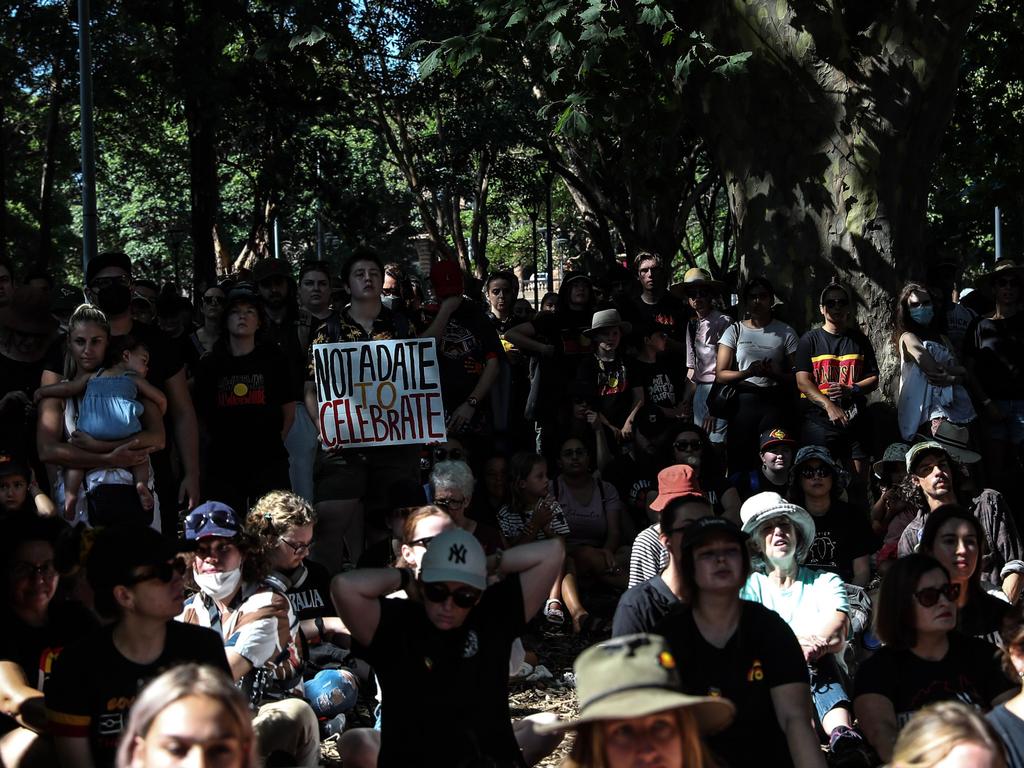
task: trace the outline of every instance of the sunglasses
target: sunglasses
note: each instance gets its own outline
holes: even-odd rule
[[[166,584],[171,582],[176,575],[183,576],[186,570],[186,565],[183,559],[179,558],[175,558],[174,560],[161,563],[155,566],[153,570],[132,576],[126,585],[132,586],[145,581],[156,580]]]
[[[410,541],[408,546],[413,547],[420,546],[426,549],[435,537],[433,535],[428,537],[424,537]]]
[[[466,587],[451,590],[443,583],[427,583],[421,582],[420,586],[425,597],[431,602],[440,604],[446,602],[449,596],[457,607],[465,609],[472,608],[480,599],[481,591]]]
[[[960,584],[947,583],[940,587],[930,587],[922,589],[914,593],[914,596],[921,606],[927,608],[935,606],[942,595],[949,602],[953,603],[958,599],[961,589]]]
[[[309,552],[312,544],[306,543],[301,543],[297,544],[282,537],[279,540],[291,548],[295,555],[301,555]]]
[[[712,292],[706,289],[692,289],[685,292],[689,298],[707,298],[711,296]]]
[[[435,448],[434,453],[435,461],[443,461],[447,460],[458,461],[463,460],[464,456],[464,452],[460,449],[456,448],[450,450],[442,448]]]
[[[465,498],[461,499],[453,499],[449,498],[443,499],[436,499],[435,497],[434,504],[444,510],[453,509],[461,509],[466,506],[466,502]]]
[[[805,467],[800,470],[801,477],[806,478],[823,478],[831,476],[832,472],[827,466],[819,466],[817,467]]]
[[[673,443],[674,450],[683,451],[694,451],[702,449],[702,444],[700,440],[679,440]]]
[[[845,307],[849,306],[849,299],[829,299],[823,302],[823,304],[826,308],[831,309]]]
[[[217,527],[233,531],[237,530],[238,524],[233,515],[221,510],[215,510],[204,512],[192,512],[186,519],[185,524],[185,528],[187,532],[195,533],[199,531],[209,523]]]

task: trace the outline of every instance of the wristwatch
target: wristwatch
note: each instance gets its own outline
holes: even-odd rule
[[[471,395],[467,399],[466,401],[471,407],[476,408],[479,402],[478,398]]]

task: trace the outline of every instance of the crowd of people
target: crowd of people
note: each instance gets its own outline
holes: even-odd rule
[[[671,286],[671,264],[648,252],[599,276],[570,271],[536,309],[522,298],[516,274],[500,270],[474,286],[454,262],[440,261],[423,277],[359,248],[341,265],[268,259],[203,291],[196,308],[175,288],[146,280],[123,252],[102,253],[87,263],[82,291],[0,262],[0,501],[4,628],[0,652],[0,766],[92,767],[318,765],[323,739],[335,739],[343,766],[533,766],[575,733],[565,766],[1024,766],[1024,548],[1019,531],[1024,413],[1024,268],[1003,259],[965,291],[956,263],[938,257],[894,299],[891,316],[859,316],[851,286],[832,281],[816,297],[821,322],[795,329],[783,289],[754,274],[731,289],[698,267]],[[434,339],[447,437],[441,442],[329,448],[320,431],[315,344]],[[560,634],[575,643],[576,718],[510,711],[509,686],[548,674],[549,641]]]

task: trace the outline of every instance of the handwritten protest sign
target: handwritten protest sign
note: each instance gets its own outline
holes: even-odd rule
[[[349,342],[314,345],[313,352],[320,435],[325,449],[412,444],[446,440],[446,433],[435,339],[409,339],[366,342]]]

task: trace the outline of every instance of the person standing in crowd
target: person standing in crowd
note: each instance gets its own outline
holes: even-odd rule
[[[790,426],[791,406],[795,395],[793,380],[794,356],[798,342],[797,334],[790,326],[774,318],[771,312],[776,293],[770,282],[764,277],[753,277],[744,284],[740,295],[748,318],[732,323],[719,338],[715,382],[721,385],[732,385],[738,390],[733,413],[728,420],[726,439],[729,473],[742,472],[756,467],[757,437],[765,430],[779,425]]]
[[[795,441],[787,430],[781,427],[773,427],[762,432],[759,440],[761,464],[758,468],[730,475],[729,480],[743,502],[758,492],[771,491],[786,495],[789,491],[794,454]]]
[[[923,706],[937,701],[958,700],[985,711],[991,708],[993,701],[1012,687],[996,657],[996,648],[985,641],[955,632],[959,586],[950,582],[948,573],[936,560],[924,554],[912,554],[897,560],[885,575],[876,603],[875,633],[885,646],[861,664],[857,672],[854,705],[859,725],[882,761],[890,761],[900,728]]]
[[[797,638],[807,664],[810,677],[810,691],[821,728],[828,737],[830,754],[837,755],[862,748],[863,739],[853,728],[852,703],[844,687],[840,662],[850,630],[850,609],[844,584],[837,575],[804,566],[815,537],[815,524],[806,510],[772,492],[762,492],[745,501],[742,509],[743,531],[751,536],[758,557],[764,564],[764,573],[753,571],[740,592],[742,598],[762,605],[774,611],[790,626]]]
[[[15,274],[13,264],[10,259],[4,257],[0,257],[0,308],[8,306],[12,299],[16,287]]]
[[[185,538],[196,548],[191,564],[191,579],[198,591],[186,600],[178,618],[181,623],[211,628],[221,637],[233,680],[247,694],[251,708],[256,712],[253,724],[262,757],[280,753],[289,756],[293,765],[316,766],[319,760],[319,737],[316,715],[302,697],[298,622],[280,582],[266,578],[269,570],[266,554],[257,547],[232,508],[215,501],[208,501],[193,510],[185,520]]]
[[[1010,606],[1000,589],[981,580],[980,554],[984,541],[984,533],[978,520],[968,511],[956,505],[944,505],[929,514],[923,529],[919,551],[936,559],[949,572],[951,584],[959,586],[959,596],[956,602],[957,612],[957,628],[962,633],[987,640],[995,644],[1001,644],[1001,631]]]
[[[694,478],[692,469],[686,465],[666,468],[659,476],[659,494],[650,506],[659,513],[659,521],[656,525],[658,545],[667,555],[667,564],[662,565],[658,556],[656,574],[630,588],[620,597],[613,619],[612,633],[615,637],[640,632],[652,632],[666,614],[679,602],[686,599],[682,573],[682,545],[688,528],[702,518],[711,516],[712,511]],[[647,558],[653,563],[656,554],[652,552]],[[639,543],[639,536],[633,547]]]
[[[1024,268],[1005,258],[979,282],[994,295],[995,309],[989,315],[977,318],[967,330],[965,342],[965,359],[980,389],[981,398],[977,405],[983,412],[987,429],[986,454],[989,472],[1003,490],[1016,486],[1009,477],[1013,467],[1018,465],[1014,458],[1024,445],[1024,315],[1021,311],[1021,288],[1024,281]]]
[[[634,265],[641,289],[640,296],[631,306],[631,311],[627,311],[627,316],[631,318],[635,312],[637,322],[653,323],[667,327],[669,338],[668,350],[672,353],[680,356],[686,336],[687,321],[691,312],[685,303],[667,290],[671,275],[660,255],[642,251],[634,260]]]
[[[573,664],[581,711],[574,719],[542,727],[542,731],[559,733],[571,729],[577,732],[572,751],[561,768],[633,768],[638,765],[655,765],[665,768],[683,768],[714,765],[713,757],[702,737],[720,732],[730,724],[736,712],[732,703],[720,697],[691,695],[679,692],[678,663],[688,664],[688,660],[677,660],[669,650],[663,638],[645,634],[635,634],[610,640],[584,650]]]
[[[911,282],[903,287],[896,302],[894,339],[901,363],[897,409],[900,432],[904,439],[910,441],[920,432],[930,437],[936,432],[940,421],[947,420],[963,426],[970,423],[977,417],[966,386],[967,369],[958,360],[953,344],[944,332],[942,319],[935,311],[932,296],[922,284]]]
[[[962,355],[968,329],[977,317],[976,313],[959,301],[962,278],[962,270],[956,253],[940,251],[926,262],[927,285],[931,290],[935,303],[935,312],[944,319],[944,326],[953,349],[958,358]]]
[[[987,716],[988,723],[994,728],[1001,740],[1006,751],[1008,768],[1024,768],[1024,625],[1020,609],[1016,607],[1011,619],[1005,623],[1001,634],[1002,642],[1002,661],[1004,672],[1013,683],[1022,687],[1014,696],[995,707]]]
[[[726,438],[726,421],[711,416],[707,407],[708,395],[715,381],[718,353],[718,344],[724,333],[733,323],[733,319],[716,309],[713,302],[724,286],[721,282],[713,280],[707,271],[696,267],[686,271],[680,287],[686,296],[695,316],[688,321],[686,336],[686,365],[689,371],[689,377],[695,386],[692,396],[693,421],[707,432],[712,443],[723,444]]]
[[[499,356],[500,370],[496,381],[491,389],[489,398],[491,419],[499,444],[505,444],[508,450],[522,450],[532,445],[534,437],[523,416],[529,392],[529,360],[506,337],[506,331],[524,321],[515,316],[514,309],[519,291],[519,279],[510,271],[497,271],[488,276],[483,289],[487,308],[485,316],[497,333],[505,355]]]
[[[117,753],[116,768],[166,768],[189,765],[223,768],[258,768],[259,762],[251,720],[244,697],[232,684],[230,678],[214,668],[193,664],[185,664],[166,671],[148,684],[135,701]]]
[[[65,526],[57,519],[22,518],[5,525],[0,562],[6,564],[0,606],[0,620],[5,630],[0,638],[0,739],[0,764],[25,768],[48,768],[57,762],[52,742],[47,736],[48,730],[43,696],[52,664],[63,648],[91,632],[96,626],[95,617],[82,604],[57,597],[59,575],[55,566],[55,542]]]
[[[159,450],[153,457],[153,470],[161,511],[161,529],[168,531],[177,530],[177,504],[186,504],[190,509],[199,503],[200,495],[200,477],[197,420],[179,350],[164,333],[153,327],[133,322],[130,312],[132,285],[132,265],[128,256],[120,252],[104,252],[89,260],[86,270],[87,297],[104,313],[112,339],[129,334],[149,350],[150,360],[147,380],[166,394],[168,402],[167,416],[182,472],[179,487],[174,487],[170,456]],[[44,385],[56,383],[64,378],[64,349],[57,349],[53,356],[48,356],[40,384]],[[51,439],[59,439],[59,432],[47,436]],[[82,463],[83,467],[96,466]]]
[[[945,701],[929,705],[913,716],[901,731],[893,750],[892,768],[1009,768],[1019,768],[1021,762],[1007,761],[990,714],[988,721],[974,709],[957,701]]]
[[[630,333],[631,325],[621,319],[616,309],[595,311],[591,327],[583,333],[591,339],[591,354],[582,360],[577,371],[577,381],[596,392],[596,411],[610,438],[609,442],[616,454],[619,446],[631,438],[634,419],[643,402],[643,390],[641,384],[630,380],[624,356],[620,350],[622,339]]]
[[[732,725],[708,741],[710,746],[729,766],[759,765],[770,754],[773,765],[824,768],[825,760],[812,725],[813,719],[806,661],[792,629],[773,611],[757,603],[740,599],[739,592],[752,570],[747,547],[748,535],[723,518],[702,518],[683,532],[681,575],[689,602],[675,606],[654,630],[665,638],[674,657],[688,662],[679,670],[684,693],[720,696],[735,703],[737,715]]]
[[[93,591],[96,612],[113,622],[70,643],[58,656],[44,692],[50,732],[53,734],[60,768],[106,768],[113,765],[116,748],[128,719],[129,710],[141,685],[173,665],[190,662],[209,664],[228,674],[229,668],[222,642],[214,631],[173,621],[184,604],[184,562],[178,557],[179,551],[149,527],[124,525],[104,529],[95,536],[86,564],[87,579]]]
[[[194,399],[208,438],[205,484],[206,497],[221,499],[234,508],[246,509],[268,491],[289,487],[288,462],[284,441],[293,420],[295,403],[289,384],[284,356],[276,346],[258,341],[260,329],[264,323],[262,301],[258,295],[241,285],[230,292],[226,303],[224,336],[212,352],[200,362],[194,382]]]
[[[186,363],[190,377],[194,377],[195,371],[199,360],[205,355],[212,351],[223,332],[223,324],[226,296],[226,290],[221,285],[212,285],[204,291],[201,300],[201,312],[202,322],[190,335],[191,346],[190,354],[186,355]]]
[[[936,440],[919,443],[912,446],[906,457],[907,481],[917,507],[917,514],[907,525],[899,540],[898,549],[900,558],[916,551],[927,516],[943,505],[960,503],[963,495],[961,470],[956,457],[968,462],[977,460],[979,456],[963,447],[948,446]],[[1022,544],[1014,519],[1001,495],[990,489],[985,489],[967,506],[980,522],[985,535],[984,548],[980,567],[982,577],[1001,588],[1011,602],[1016,602],[1022,586],[1021,575],[1024,571]]]
[[[692,394],[689,383],[682,374],[678,361],[672,362],[666,354],[669,327],[653,323],[652,325],[642,325],[636,334],[639,348],[635,355],[626,358],[627,379],[642,388],[645,407],[649,409],[657,409],[660,414],[669,418],[681,417],[687,412]]]
[[[466,760],[490,760],[494,766],[525,766],[512,726],[508,701],[508,662],[512,644],[544,602],[559,572],[565,553],[560,539],[529,543],[487,558],[477,540],[464,530],[452,529],[438,535],[426,550],[418,577],[406,569],[373,569],[352,571],[335,576],[331,591],[340,614],[378,676],[388,708],[382,722],[379,764],[383,768],[419,764],[454,765]],[[413,600],[387,600],[383,597],[399,588],[412,593]],[[409,691],[430,692],[430,707],[424,707],[422,699]],[[504,578],[490,587],[487,582],[488,574]]]
[[[856,326],[852,293],[846,286],[833,281],[821,291],[819,306],[824,321],[822,327],[813,329],[802,336],[795,356],[797,386],[801,392],[803,421],[801,443],[825,446],[836,460],[854,472],[863,486],[867,485],[871,435],[866,396],[878,387],[879,373],[874,351],[868,339]]]
[[[431,470],[429,481],[432,494],[433,505],[446,511],[458,527],[474,535],[484,548],[486,554],[490,555],[502,548],[502,538],[499,530],[493,525],[475,520],[467,515],[472,503],[475,486],[473,474],[468,464],[462,461],[446,461],[437,462]]]

